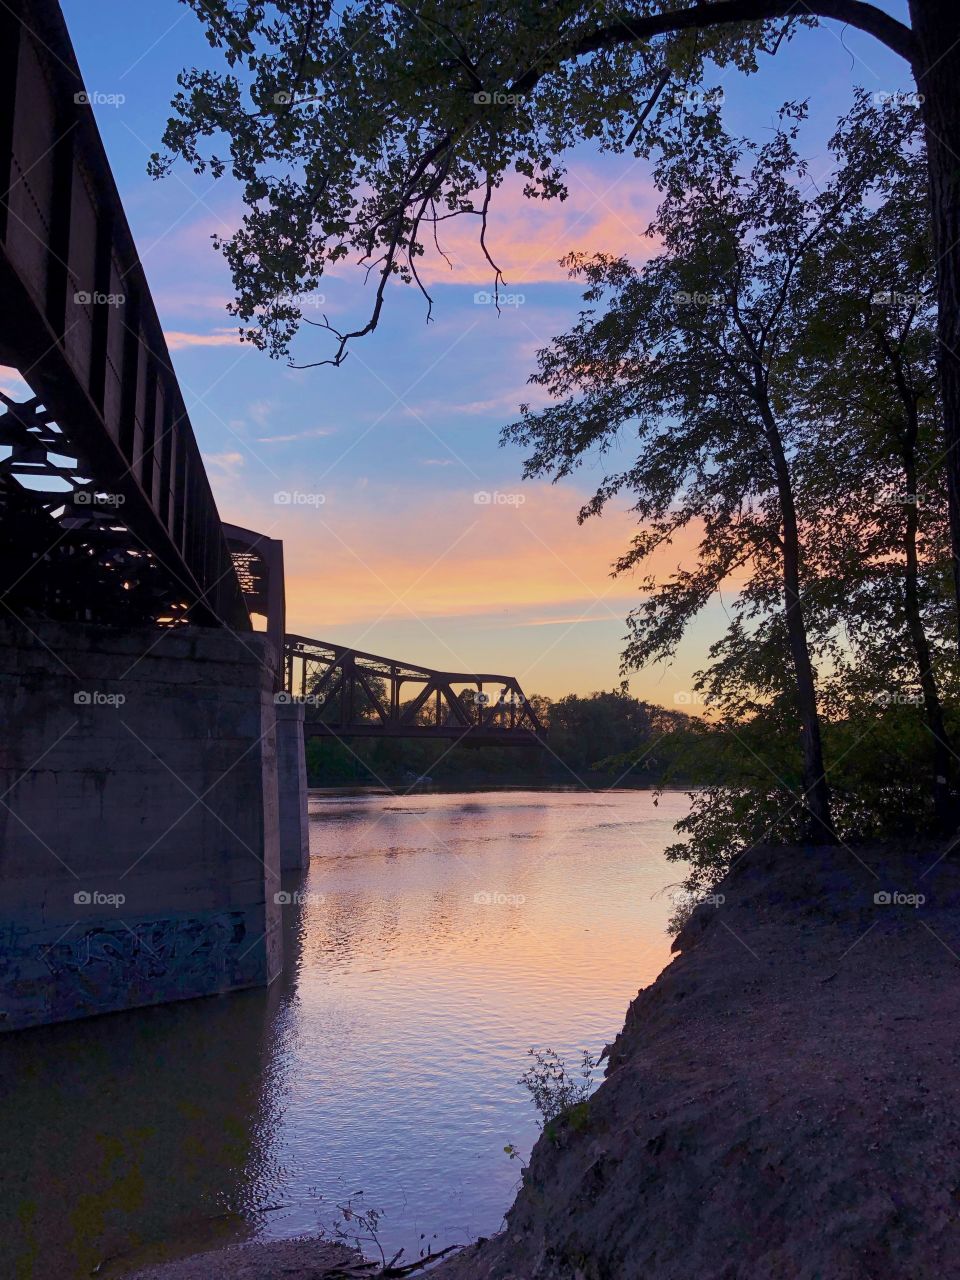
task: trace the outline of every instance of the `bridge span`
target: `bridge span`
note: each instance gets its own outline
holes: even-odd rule
[[[17,372],[30,393],[0,389],[0,884],[0,1031],[270,983],[282,967],[280,911],[289,908],[280,877],[301,870],[308,855],[304,737],[430,736],[476,742],[530,743],[544,730],[513,677],[436,670],[286,633],[282,543],[222,520],[57,0],[1,0],[0,20],[0,364]]]
[[[544,728],[516,679],[510,676],[440,671],[325,642],[287,634],[284,655],[284,684],[287,697],[304,705],[305,735],[320,737],[433,737],[465,741],[521,745],[541,738]]]

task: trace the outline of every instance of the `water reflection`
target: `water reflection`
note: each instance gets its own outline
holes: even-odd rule
[[[288,1064],[278,1032],[295,989],[302,948],[302,921],[291,915],[285,919],[285,941],[291,962],[285,975],[270,988],[111,1015],[0,1037],[0,1275],[22,1279],[87,1276],[99,1265],[101,1275],[122,1275],[135,1262],[165,1257],[172,1228],[178,1238],[177,1249],[255,1234],[262,1216],[257,1189],[283,1182],[276,1160],[276,1139]]]
[[[421,1232],[437,1246],[495,1230],[511,1197],[518,1170],[502,1152],[507,1141],[528,1149],[537,1133],[532,1108],[516,1082],[530,1044],[550,1045],[576,1059],[580,1046],[600,1047],[619,1027],[627,1002],[668,960],[666,883],[680,876],[661,856],[685,798],[666,796],[655,809],[649,793],[485,793],[473,795],[312,795],[312,861],[307,877],[284,884],[293,899],[283,910],[287,967],[274,987],[0,1037],[0,1275],[26,1280],[85,1276],[109,1258],[100,1275],[121,1275],[136,1263],[246,1234],[291,1235],[330,1222],[345,1199],[362,1188],[364,1202],[384,1211],[384,1243],[415,1257]]]

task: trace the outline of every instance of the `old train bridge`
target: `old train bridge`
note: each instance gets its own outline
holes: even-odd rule
[[[304,736],[422,736],[518,743],[535,741],[543,730],[515,678],[482,673],[445,672],[285,633],[282,543],[221,520],[149,291],[57,0],[5,0],[0,10],[0,358],[31,394],[0,388],[0,695],[4,729],[0,767],[0,1030],[270,982],[280,968],[280,871],[303,866],[307,852]]]

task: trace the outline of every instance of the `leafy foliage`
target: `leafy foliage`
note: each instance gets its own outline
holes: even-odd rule
[[[812,834],[804,813],[843,839],[955,821],[955,623],[950,617],[941,424],[946,431],[948,464],[956,474],[956,363],[941,359],[939,399],[932,282],[940,271],[941,297],[955,296],[956,247],[936,193],[950,189],[933,164],[933,224],[940,247],[930,250],[917,115],[904,100],[876,109],[862,94],[831,144],[838,170],[823,191],[814,187],[796,145],[805,107],[788,103],[775,136],[762,144],[727,138],[705,87],[715,68],[749,70],[819,11],[847,17],[911,60],[916,45],[909,30],[873,6],[811,0],[799,19],[792,4],[676,5],[640,0],[625,14],[614,6],[416,4],[363,0],[339,11],[323,0],[190,0],[225,69],[186,70],[154,172],[164,173],[176,158],[241,182],[247,213],[237,234],[222,244],[238,291],[235,310],[253,343],[282,355],[303,318],[299,298],[340,261],[358,258],[377,283],[368,322],[334,336],[333,363],[343,359],[351,339],[375,329],[391,279],[421,286],[418,265],[453,217],[475,218],[481,245],[497,190],[511,169],[523,175],[530,199],[565,198],[563,155],[581,140],[618,153],[655,154],[664,201],[654,228],[664,251],[642,271],[620,259],[581,257],[568,262],[587,289],[581,322],[541,355],[539,379],[559,402],[514,424],[510,435],[530,445],[529,474],[568,475],[590,455],[613,467],[580,517],[598,515],[610,499],[629,492],[641,528],[616,570],[634,571],[688,527],[701,534],[699,557],[665,581],[640,581],[646,595],[632,616],[625,669],[670,657],[704,603],[739,575],[728,631],[714,646],[698,687],[720,716],[719,725],[670,731],[667,773],[684,759],[724,775],[698,796],[684,833],[704,869],[755,840]],[[948,95],[926,111],[931,155],[942,166],[953,106]],[[606,749],[640,761],[647,739],[623,751],[626,736],[646,731],[631,708],[634,723]],[[952,318],[941,307],[939,351],[951,351]],[[575,705],[584,726],[599,709]],[[637,456],[618,465],[624,440]]]
[[[575,1074],[568,1071],[563,1058],[553,1050],[533,1047],[527,1050],[534,1062],[521,1076],[518,1082],[526,1087],[541,1118],[542,1127],[547,1127],[554,1121],[569,1114],[586,1101],[591,1090],[592,1077],[597,1065],[596,1057],[589,1050],[582,1050],[580,1070]]]
[[[324,0],[187,0],[203,24],[208,43],[223,56],[223,70],[190,68],[182,71],[163,147],[150,161],[153,174],[165,174],[178,156],[199,172],[232,173],[242,189],[246,212],[238,233],[219,243],[234,274],[236,310],[249,340],[276,355],[284,353],[303,318],[299,299],[342,259],[358,260],[378,282],[368,322],[345,334],[335,330],[334,362],[342,360],[350,338],[368,333],[379,320],[387,284],[395,278],[422,288],[417,266],[429,249],[439,251],[445,221],[459,217],[476,218],[481,246],[493,195],[511,170],[521,175],[532,200],[566,197],[563,154],[583,139],[613,152],[647,152],[665,122],[683,113],[690,90],[700,94],[705,68],[753,70],[762,51],[771,51],[811,17],[804,15],[678,31],[660,21],[661,4],[638,0],[626,25],[614,8],[573,3],[454,4],[437,0],[412,6],[392,0],[361,0],[341,9]],[[494,286],[503,278],[491,259]]]
[[[715,111],[703,110],[667,139],[656,177],[664,198],[650,230],[662,250],[640,268],[620,257],[575,255],[568,260],[572,275],[585,281],[584,307],[575,326],[540,353],[533,380],[549,390],[554,403],[524,415],[503,434],[528,447],[527,474],[560,479],[590,461],[605,473],[579,518],[596,517],[614,497],[629,495],[640,529],[615,571],[641,570],[685,528],[699,537],[695,562],[659,579],[646,568],[624,658],[624,670],[670,659],[694,618],[725,584],[733,585],[728,626],[696,684],[719,721],[703,732],[731,751],[736,767],[697,796],[673,856],[695,858],[694,887],[702,889],[742,849],[756,843],[810,839],[811,774],[834,785],[830,825],[845,840],[948,827],[956,821],[955,759],[944,693],[956,692],[955,634],[948,602],[948,538],[938,396],[931,251],[923,213],[925,167],[917,113],[902,103],[878,105],[861,93],[831,143],[837,171],[822,189],[813,185],[797,147],[805,113],[802,104],[787,104],[774,137],[761,144],[726,136]],[[810,739],[828,744],[818,761]]]

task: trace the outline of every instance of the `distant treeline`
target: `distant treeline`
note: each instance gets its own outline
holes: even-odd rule
[[[693,716],[640,701],[623,689],[580,696],[571,694],[556,700],[536,695],[531,700],[548,733],[544,743],[520,746],[458,743],[454,740],[420,739],[310,739],[307,752],[309,782],[314,786],[409,782],[425,774],[439,784],[528,783],[532,785],[564,782],[572,784],[641,786],[668,783],[705,783],[713,779],[698,748],[704,738],[704,725]]]

